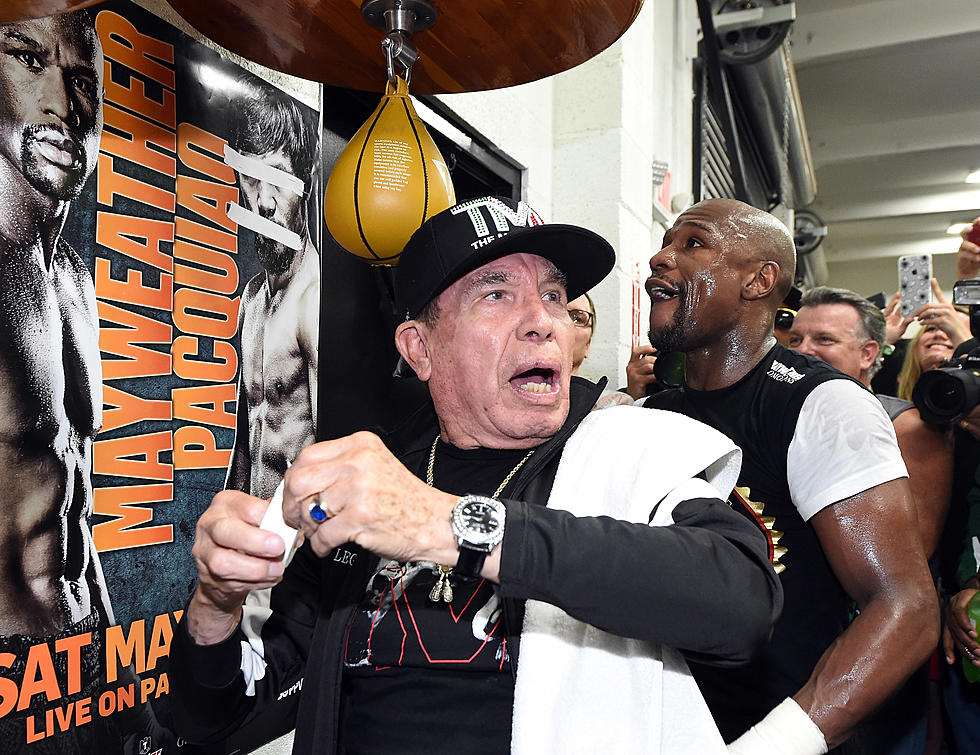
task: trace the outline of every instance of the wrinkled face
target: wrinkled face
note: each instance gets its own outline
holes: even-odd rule
[[[916,345],[916,357],[923,373],[939,366],[942,361],[951,358],[955,347],[947,334],[935,325],[926,326]]]
[[[574,329],[567,311],[565,288],[561,275],[551,263],[534,254],[512,254],[484,265],[460,279],[438,297],[439,315],[435,327],[423,329],[431,368],[427,383],[447,440],[460,447],[515,448],[535,446],[557,433],[567,415]]]
[[[246,208],[303,237],[306,232],[306,222],[304,210],[304,199],[289,189],[240,173],[239,178]],[[257,234],[256,239],[258,257],[263,266],[270,274],[281,274],[287,270],[295,255],[295,251],[261,234]],[[283,149],[259,155],[248,153],[243,154],[263,164],[295,175],[291,161]]]
[[[869,368],[873,365],[878,353],[877,343],[865,336],[858,312],[854,307],[844,303],[832,303],[813,306],[805,306],[799,310],[790,331],[789,346],[802,353],[821,359],[846,374],[863,381]]]
[[[0,25],[0,157],[18,169],[34,189],[56,200],[71,200],[77,197],[96,163],[102,126],[102,93],[103,59],[101,46],[94,30],[82,23],[74,13]]]
[[[651,300],[650,327],[650,343],[662,351],[691,351],[734,325],[740,290],[740,275],[745,264],[740,249],[747,240],[736,219],[709,202],[698,205],[681,214],[664,236],[662,248],[650,261],[651,275],[646,282],[646,290]]]
[[[572,364],[573,374],[576,374],[583,361],[588,355],[593,333],[593,325],[580,323],[573,318],[574,332],[574,340],[572,358]],[[570,313],[574,310],[589,313],[594,316],[588,298],[584,295],[568,303],[567,308]]]

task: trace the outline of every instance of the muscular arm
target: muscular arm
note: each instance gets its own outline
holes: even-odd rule
[[[915,504],[915,511],[926,557],[930,557],[935,553],[945,520],[951,493],[953,465],[952,446],[946,432],[924,422],[915,408],[904,412],[895,420],[894,425],[900,450],[909,473],[909,482]]]
[[[225,489],[239,490],[246,493],[250,492],[251,460],[249,452],[249,423],[248,402],[243,377],[239,377],[238,396],[236,414],[236,429],[234,443],[225,482]]]
[[[245,345],[246,337],[246,314],[252,303],[261,284],[261,276],[256,276],[246,286],[243,293],[238,315],[238,332],[240,340],[239,352],[240,360],[237,403],[236,401],[236,425],[235,438],[224,487],[228,489],[239,490],[246,493],[251,493],[251,458],[249,450],[250,437],[247,387],[245,381],[247,352],[249,348]]]
[[[938,602],[919,539],[908,535],[915,531],[914,507],[906,480],[900,479],[876,486],[823,509],[811,519],[824,551],[838,579],[862,611],[855,621],[824,653],[806,684],[792,697],[822,731],[830,748],[846,740],[856,724],[883,702],[928,656],[937,643],[939,626]]]
[[[305,291],[302,303],[297,335],[299,346],[307,368],[309,388],[311,415],[315,431],[317,419],[317,386],[318,364],[318,332],[319,310],[319,280],[315,285],[311,284]]]

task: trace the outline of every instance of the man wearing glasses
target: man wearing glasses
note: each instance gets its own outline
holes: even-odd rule
[[[595,314],[593,302],[587,293],[568,303],[569,315],[575,328],[572,356],[572,375],[578,375],[583,362],[588,356],[591,343],[595,328]]]
[[[580,373],[580,367],[588,355],[596,323],[595,308],[591,298],[587,293],[568,303],[568,312],[574,327],[574,342],[572,350],[572,375],[577,377]],[[626,393],[621,391],[607,388],[603,390],[595,404],[594,409],[602,409],[620,405],[628,405],[633,403],[633,399]]]

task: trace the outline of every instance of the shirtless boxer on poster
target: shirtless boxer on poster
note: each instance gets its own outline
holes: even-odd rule
[[[83,261],[60,235],[69,210],[95,166],[102,128],[103,54],[88,12],[0,25],[0,384],[0,475],[5,493],[0,513],[0,635],[48,635],[113,623],[104,579],[88,526],[92,507],[91,465],[93,440],[102,423],[101,370],[94,285]]]
[[[257,92],[239,118],[240,128],[225,159],[238,173],[244,207],[233,204],[228,216],[256,234],[256,252],[264,270],[249,281],[243,293],[240,318],[241,368],[236,439],[225,486],[269,499],[282,479],[288,463],[315,440],[318,326],[320,281],[318,253],[310,238],[306,204],[316,152],[316,124],[306,122],[296,104],[269,84],[252,79],[247,86]]]

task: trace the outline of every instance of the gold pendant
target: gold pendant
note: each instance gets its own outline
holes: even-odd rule
[[[441,600],[446,603],[451,603],[453,600],[453,592],[449,577],[452,572],[452,567],[440,565],[438,565],[439,572],[437,580],[429,595],[429,601],[437,603]]]

